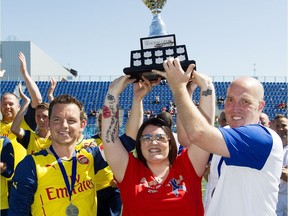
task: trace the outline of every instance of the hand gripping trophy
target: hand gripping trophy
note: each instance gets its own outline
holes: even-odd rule
[[[196,64],[194,60],[188,60],[188,57],[185,45],[176,45],[176,41],[175,34],[167,34],[166,26],[162,19],[160,15],[163,8],[167,1],[168,0],[142,0],[152,13],[153,17],[150,27],[149,37],[144,38],[140,38],[141,50],[135,50],[131,51],[130,62],[130,67],[123,68],[123,72],[130,75],[138,80],[142,79],[142,75],[151,80],[155,80],[159,76],[151,72],[151,70],[155,69],[164,71],[163,62],[170,57],[179,58],[181,65],[185,71],[190,64]]]

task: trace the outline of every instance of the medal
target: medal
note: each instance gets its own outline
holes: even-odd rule
[[[66,209],[66,215],[69,216],[78,216],[79,214],[79,208],[78,210],[77,206],[74,205],[70,203],[70,204]]]
[[[54,150],[52,146],[52,144],[49,148],[50,150],[56,158],[62,174],[69,196],[69,201],[71,202],[72,193],[75,185],[76,180],[77,164],[76,154],[75,150],[73,153],[72,162],[72,170],[71,181],[71,185],[70,185],[67,173],[66,172],[65,168],[61,160]],[[76,206],[71,203],[70,204],[66,209],[66,211],[65,211],[67,216],[78,216],[79,214],[79,210]]]

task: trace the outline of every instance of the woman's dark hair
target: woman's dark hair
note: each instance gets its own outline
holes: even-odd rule
[[[165,134],[169,137],[169,151],[168,158],[171,166],[173,164],[177,156],[177,147],[175,139],[170,126],[164,121],[160,118],[156,117],[157,118],[153,118],[149,119],[142,124],[137,134],[136,141],[136,150],[138,157],[138,159],[142,162],[147,166],[147,162],[142,153],[141,148],[141,137],[144,130],[147,126],[152,125],[160,127],[164,130]]]
[[[167,121],[168,126],[171,127],[172,127],[173,123],[173,119],[171,114],[169,112],[163,111],[157,115],[157,118],[159,118],[165,121],[166,123]]]

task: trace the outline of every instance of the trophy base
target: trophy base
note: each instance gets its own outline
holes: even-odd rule
[[[137,83],[139,80],[143,80],[142,77],[143,76],[148,79],[148,80],[153,81],[157,80],[158,78],[165,79],[164,77],[159,76],[159,75],[152,72],[152,70],[157,70],[165,72],[164,69],[163,64],[159,64],[161,65],[153,65],[137,67],[127,67],[123,69],[123,71],[126,75],[130,75],[131,77],[129,78],[135,78]],[[183,70],[186,71],[186,70],[190,64],[195,64],[196,66],[196,62],[193,60],[190,60],[186,61],[180,62],[181,65]],[[195,69],[196,71],[196,68]]]

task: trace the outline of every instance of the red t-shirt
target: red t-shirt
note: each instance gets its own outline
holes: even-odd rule
[[[156,182],[151,171],[140,161],[131,154],[129,154],[129,160],[126,172],[123,181],[118,184],[123,205],[123,216],[131,215],[132,216],[154,216],[164,215],[167,216],[182,215],[204,216],[204,211],[202,202],[201,181],[202,177],[198,177],[188,157],[187,151],[186,149],[178,156],[170,170],[168,176],[165,181],[160,184]]]

